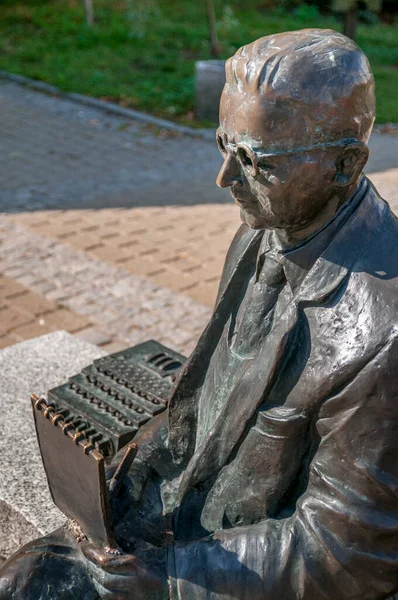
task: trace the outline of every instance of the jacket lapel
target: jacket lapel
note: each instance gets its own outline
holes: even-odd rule
[[[223,467],[232,452],[243,436],[258,408],[264,401],[270,388],[273,384],[278,367],[281,363],[288,345],[289,338],[297,322],[299,312],[306,305],[324,303],[341,287],[349,276],[353,265],[366,246],[377,225],[374,190],[367,188],[366,196],[357,209],[338,233],[308,274],[297,292],[273,327],[257,358],[249,363],[243,375],[235,387],[216,422],[201,446],[192,458],[186,469],[179,490],[180,502],[188,489],[204,481]],[[219,307],[226,294],[220,300]]]
[[[341,228],[316,262],[303,281],[295,296],[295,300],[298,304],[303,306],[309,303],[315,303],[325,301],[343,282],[349,275],[354,265],[366,249],[372,237],[376,234],[385,213],[386,203],[380,199],[370,182],[365,178],[364,198],[358,207]]]
[[[264,232],[251,230],[248,226],[242,225],[238,231],[230,247],[221,279],[220,290],[215,309],[209,323],[200,338],[193,352],[182,368],[172,396],[169,403],[169,445],[176,463],[180,464],[188,462],[194,451],[196,438],[197,408],[197,398],[207,370],[208,364],[221,335],[235,298],[240,287],[246,284],[247,274],[247,266],[252,265],[257,255],[260,242]]]

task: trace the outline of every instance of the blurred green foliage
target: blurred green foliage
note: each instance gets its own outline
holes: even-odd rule
[[[183,122],[191,122],[194,92],[194,64],[196,60],[210,58],[204,2],[187,0],[147,0],[139,2],[135,0],[94,0],[96,24],[91,28],[85,24],[83,2],[79,0],[3,0],[0,6],[0,68],[51,83],[66,91],[72,91],[113,100],[122,104]],[[227,2],[217,0],[216,5],[219,37],[224,57],[228,57],[240,46],[263,35],[307,27],[322,27],[342,30],[342,24],[334,18],[321,15],[316,7],[289,0],[279,2],[276,9],[270,0],[231,0]],[[370,25],[359,24],[357,41],[369,57],[376,78],[378,107],[377,122],[398,121],[398,24],[391,26],[378,23]]]

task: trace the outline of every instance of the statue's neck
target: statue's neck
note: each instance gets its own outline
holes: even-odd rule
[[[333,194],[324,208],[309,224],[300,228],[290,229],[274,229],[282,249],[286,250],[294,247],[304,242],[315,234],[324,227],[326,223],[331,222],[341,207],[351,199],[358,187],[358,182],[355,182],[353,185],[343,189],[340,194]]]

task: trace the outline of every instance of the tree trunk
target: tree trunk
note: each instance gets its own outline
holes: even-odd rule
[[[215,9],[213,0],[206,0],[207,17],[209,29],[210,37],[210,48],[211,54],[214,58],[218,58],[220,54],[220,50],[219,45],[216,28],[216,24]]]
[[[353,40],[355,39],[356,29],[357,25],[358,15],[357,3],[355,1],[347,12],[345,16],[344,27],[344,34],[349,37]]]
[[[86,17],[86,21],[89,26],[92,26],[94,23],[93,2],[92,0],[84,0],[85,9]]]

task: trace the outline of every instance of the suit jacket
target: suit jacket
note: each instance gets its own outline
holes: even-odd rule
[[[249,364],[204,443],[194,453],[197,421],[197,400],[209,360],[228,319],[236,293],[256,259],[263,232],[240,227],[227,255],[215,311],[197,346],[182,371],[169,408],[169,447],[184,472],[178,496],[181,507],[192,501],[192,493],[203,493],[203,502],[198,504],[202,529],[212,536],[178,543],[168,552],[172,599],[307,600],[383,600],[398,591],[398,439],[397,432],[398,400],[398,222],[388,206],[370,184],[363,200],[314,265],[287,305],[281,308],[266,343],[255,360]]]

